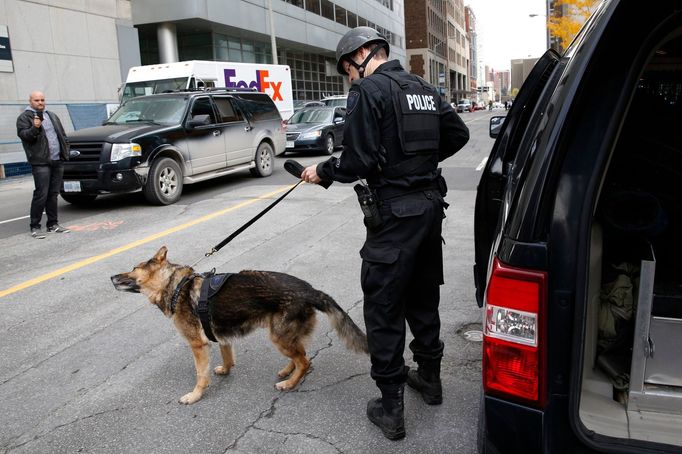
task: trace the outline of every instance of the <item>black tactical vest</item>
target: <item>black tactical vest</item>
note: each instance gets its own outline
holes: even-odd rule
[[[391,90],[395,112],[397,117],[398,135],[403,153],[408,157],[420,155],[437,153],[439,148],[440,130],[440,114],[439,110],[440,98],[435,89],[421,79],[415,76],[402,77],[390,72],[379,72],[375,74],[383,75],[393,80],[396,84],[391,84]]]

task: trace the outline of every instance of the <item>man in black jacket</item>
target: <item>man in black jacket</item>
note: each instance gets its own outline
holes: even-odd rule
[[[29,101],[30,105],[16,118],[17,134],[20,138],[29,163],[31,164],[35,187],[30,210],[30,229],[32,237],[40,239],[45,238],[40,226],[43,209],[47,215],[46,229],[50,233],[68,233],[69,229],[61,227],[58,223],[58,203],[57,199],[61,188],[63,173],[63,162],[69,159],[69,146],[67,137],[60,120],[56,114],[45,109],[45,98],[43,92],[35,91],[30,94]]]
[[[310,183],[337,181],[347,183],[366,178],[367,184],[356,185],[367,228],[366,241],[360,252],[362,258],[361,283],[364,295],[364,314],[372,366],[371,374],[383,396],[368,403],[367,416],[391,440],[405,437],[403,395],[405,382],[420,393],[427,404],[436,405],[442,402],[440,366],[444,345],[440,338],[439,287],[443,282],[441,231],[446,204],[444,200],[446,189],[438,164],[462,148],[469,139],[468,129],[449,104],[442,99],[436,89],[422,79],[407,73],[397,60],[388,61],[389,47],[388,41],[372,27],[358,27],[346,33],[337,46],[337,71],[348,76],[352,84],[348,96],[342,155],[305,169],[300,177]],[[406,320],[414,337],[410,345],[419,370],[409,371],[403,358]]]

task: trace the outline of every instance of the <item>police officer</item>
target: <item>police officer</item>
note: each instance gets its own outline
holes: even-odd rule
[[[372,27],[357,27],[346,33],[338,44],[336,52],[338,73],[349,77],[352,84],[348,96],[342,155],[304,169],[301,178],[310,183],[337,181],[347,183],[361,181],[356,187],[367,227],[366,241],[360,252],[362,258],[361,283],[364,295],[364,314],[371,360],[371,375],[381,392],[381,397],[368,402],[367,416],[391,440],[405,437],[403,395],[405,382],[419,392],[427,404],[440,404],[442,400],[440,366],[444,345],[440,338],[439,287],[443,282],[441,223],[447,205],[443,199],[446,189],[437,164],[462,148],[469,139],[468,129],[449,104],[441,99],[435,88],[416,76],[407,73],[397,60],[388,61],[389,45],[386,39]],[[417,371],[409,371],[403,358],[406,320],[414,337],[409,346],[418,365]]]

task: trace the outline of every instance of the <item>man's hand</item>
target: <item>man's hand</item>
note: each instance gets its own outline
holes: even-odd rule
[[[304,169],[301,175],[302,180],[308,183],[317,184],[321,182],[321,178],[317,174],[316,169],[317,165],[312,165]]]
[[[40,128],[42,123],[42,122],[39,116],[35,115],[33,119],[33,124],[35,128]]]

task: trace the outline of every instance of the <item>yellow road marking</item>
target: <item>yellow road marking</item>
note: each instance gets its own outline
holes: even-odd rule
[[[258,201],[272,197],[291,188],[293,186],[289,186],[257,197],[240,203],[236,205],[214,212],[183,224],[146,237],[125,245],[96,256],[91,257],[61,268],[51,272],[16,285],[5,290],[0,291],[0,298],[30,287],[59,276],[66,273],[73,271],[139,246],[207,221],[235,210],[245,207]]]

